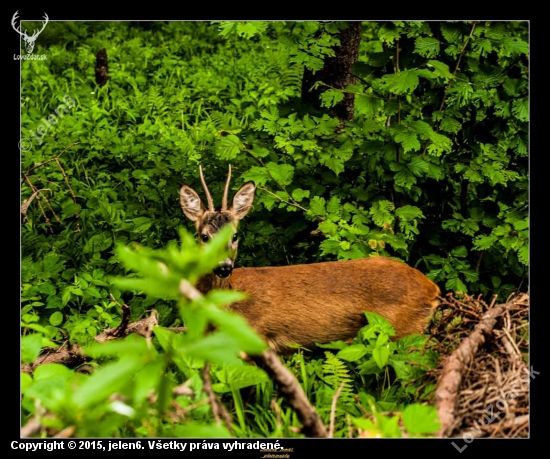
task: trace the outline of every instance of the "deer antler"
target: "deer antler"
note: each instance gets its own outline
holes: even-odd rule
[[[203,176],[202,167],[203,166],[199,165],[199,171],[202,185],[207,199],[208,207],[209,211],[213,212],[215,210],[214,208],[213,201]]]
[[[231,165],[229,165],[228,175],[225,186],[222,201],[222,205],[221,210],[223,211],[227,211],[227,199],[231,176]]]

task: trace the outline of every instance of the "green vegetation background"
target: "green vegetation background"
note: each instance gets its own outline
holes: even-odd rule
[[[178,190],[184,182],[199,190],[198,165],[202,164],[215,201],[219,202],[229,163],[233,168],[232,190],[253,179],[259,188],[253,210],[241,224],[238,266],[284,265],[379,255],[397,257],[424,272],[444,290],[506,299],[511,292],[528,289],[528,24],[524,22],[363,22],[358,61],[352,69],[357,81],[343,91],[319,83],[320,104],[302,103],[303,70],[318,71],[333,53],[344,24],[309,22],[210,23],[206,22],[50,22],[39,38],[34,52],[48,55],[46,61],[22,61],[21,198],[29,201],[22,225],[22,362],[32,364],[42,347],[67,339],[87,347],[103,329],[120,324],[120,302],[130,305],[133,321],[156,309],[161,326],[181,326],[183,306],[175,307],[176,294],[161,295],[149,284],[139,293],[126,293],[110,280],[137,267],[116,248],[136,244],[157,251],[152,256],[179,257],[173,242],[181,238],[192,255],[174,268],[192,276],[198,274],[184,263],[196,264],[201,255],[182,227],[194,232],[179,208]],[[23,422],[46,409],[53,430],[73,425],[81,436],[225,436],[230,431],[213,423],[207,404],[170,423],[171,398],[183,411],[204,399],[199,370],[213,355],[182,351],[189,343],[159,331],[155,348],[134,337],[90,353],[99,370],[87,375],[54,364],[22,376]],[[332,398],[343,382],[336,418],[336,436],[347,436],[351,428],[397,437],[406,417],[408,434],[424,435],[435,431],[434,425],[417,427],[426,414],[410,416],[410,410],[423,410],[433,387],[415,382],[422,373],[403,362],[411,343],[387,342],[391,332],[382,320],[375,330],[361,334],[351,349],[343,344],[313,355],[298,353],[287,361],[328,425]],[[234,415],[236,436],[296,436],[297,418],[279,399],[280,412],[270,406],[275,389],[262,371],[222,358],[215,366],[214,385]],[[343,123],[330,110],[343,99],[344,92],[354,94],[354,119]],[[101,88],[95,82],[96,52],[104,47],[109,60],[109,82]],[[195,397],[172,397],[169,388],[190,380]],[[409,415],[383,416],[379,412],[402,412],[410,404]],[[428,368],[437,356],[419,357]],[[239,390],[255,385],[252,396]],[[226,298],[210,300],[215,305],[229,302]],[[150,391],[158,395],[156,404],[150,402]],[[421,348],[423,337],[410,337]],[[114,394],[125,394],[116,405]]]

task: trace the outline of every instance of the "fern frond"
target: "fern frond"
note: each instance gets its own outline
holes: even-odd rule
[[[235,115],[230,113],[223,113],[219,111],[212,111],[209,115],[210,120],[218,132],[223,131],[227,131],[231,132],[240,130],[244,127],[242,120],[240,122]]]
[[[327,351],[325,353],[326,359],[323,364],[324,379],[329,385],[332,392],[332,397],[343,383],[343,387],[340,394],[339,401],[345,403],[351,403],[353,400],[353,392],[351,384],[352,380],[349,374],[349,371],[344,362],[336,357],[335,355]]]
[[[169,105],[164,97],[161,93],[161,90],[157,86],[151,85],[148,89],[146,97],[146,101],[147,105],[149,111],[155,111],[160,114],[166,113]]]

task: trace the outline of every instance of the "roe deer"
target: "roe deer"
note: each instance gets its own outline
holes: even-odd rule
[[[297,344],[306,347],[337,340],[347,340],[355,337],[359,329],[367,324],[364,311],[377,313],[386,318],[395,329],[397,339],[408,334],[423,333],[432,310],[438,305],[439,287],[419,271],[401,262],[382,256],[344,261],[325,262],[277,267],[233,268],[238,244],[236,229],[239,221],[249,212],[254,200],[255,186],[254,182],[247,182],[235,194],[230,208],[226,205],[231,173],[231,165],[223,194],[221,209],[216,211],[202,172],[199,167],[201,181],[208,204],[207,209],[203,206],[199,196],[193,189],[184,184],[180,191],[180,204],[185,215],[195,223],[200,241],[207,242],[223,225],[232,225],[235,231],[228,248],[229,257],[221,262],[213,272],[202,277],[196,286],[203,294],[215,288],[234,289],[248,293],[248,299],[230,305],[231,310],[242,315],[276,352],[290,351],[289,345]]]

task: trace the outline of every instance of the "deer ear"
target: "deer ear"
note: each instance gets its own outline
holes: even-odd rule
[[[204,208],[201,201],[199,196],[193,189],[186,185],[183,185],[180,190],[180,205],[184,214],[188,217],[191,221],[196,222],[200,219],[204,212]]]
[[[244,218],[247,214],[252,206],[254,200],[256,188],[254,182],[247,182],[238,190],[233,199],[231,208],[230,210],[234,215],[237,220]]]

